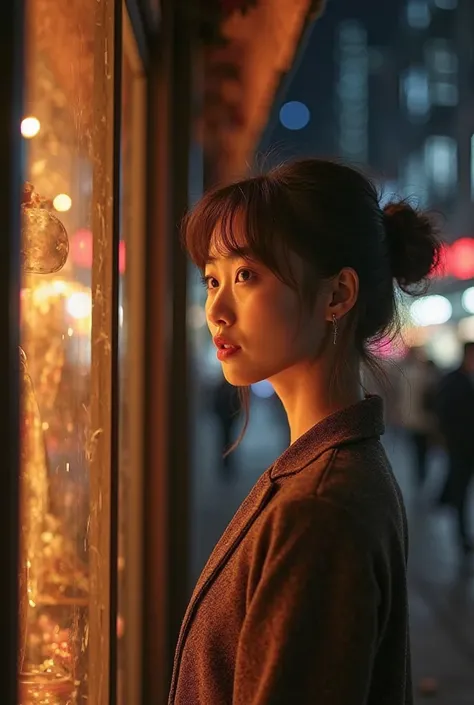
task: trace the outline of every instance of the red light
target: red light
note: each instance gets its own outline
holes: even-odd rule
[[[91,230],[87,229],[78,229],[72,238],[71,245],[71,254],[74,264],[80,267],[88,269],[92,268],[93,252],[93,236]],[[121,275],[125,272],[126,260],[126,247],[124,241],[119,241],[119,271]]]
[[[461,238],[450,245],[447,251],[446,262],[446,274],[453,276],[461,280],[466,280],[474,277],[474,239],[470,238]]]
[[[78,229],[72,238],[71,251],[72,259],[75,265],[85,268],[90,268],[92,265],[92,251],[93,241],[92,232],[88,229]]]
[[[119,243],[119,271],[121,275],[125,272],[126,264],[126,248],[125,241],[121,240]]]

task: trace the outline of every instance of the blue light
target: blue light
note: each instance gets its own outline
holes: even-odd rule
[[[266,380],[262,380],[262,381],[255,383],[251,385],[251,390],[257,397],[265,399],[269,398],[275,393],[273,387],[270,382]]]
[[[310,121],[310,112],[307,106],[303,103],[299,101],[289,101],[282,106],[279,116],[281,124],[286,128],[290,130],[299,130],[304,128]]]

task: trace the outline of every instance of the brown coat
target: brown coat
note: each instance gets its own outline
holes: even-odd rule
[[[257,482],[219,541],[200,577],[186,613],[177,646],[169,705],[407,705],[412,703],[406,574],[407,530],[402,497],[379,438],[383,431],[383,410],[380,398],[373,396],[322,421],[291,445]]]

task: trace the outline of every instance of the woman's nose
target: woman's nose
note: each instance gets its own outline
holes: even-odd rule
[[[219,293],[215,294],[213,300],[208,302],[206,308],[206,315],[209,324],[217,327],[222,326],[230,326],[235,320],[235,313],[232,304],[228,296],[225,295],[222,289]]]

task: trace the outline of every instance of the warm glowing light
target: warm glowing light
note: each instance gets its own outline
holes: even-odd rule
[[[67,301],[66,306],[68,312],[74,319],[79,320],[87,318],[91,316],[92,305],[91,300],[91,294],[87,292],[76,292],[71,295]]]
[[[430,356],[437,365],[442,368],[450,368],[460,364],[461,359],[461,346],[456,328],[452,327],[445,327],[432,337],[429,346]]]
[[[24,138],[30,139],[36,136],[40,130],[40,123],[38,119],[34,116],[30,116],[23,119],[21,123],[21,133]]]
[[[56,282],[46,282],[36,287],[32,292],[32,298],[36,305],[46,304],[51,298],[55,298],[62,293],[61,290],[57,290],[55,286]]]
[[[53,281],[52,287],[55,293],[59,294],[66,294],[69,288],[67,282],[63,280],[57,280]]]
[[[53,205],[56,211],[60,212],[64,212],[69,211],[72,205],[72,201],[69,195],[65,194],[66,193],[61,193],[56,196],[53,200]]]
[[[458,331],[459,337],[461,341],[474,341],[474,315],[471,315],[460,320],[458,324]]]
[[[74,332],[72,328],[70,327],[69,327],[67,332],[69,337],[72,337],[73,336],[73,332]]]

